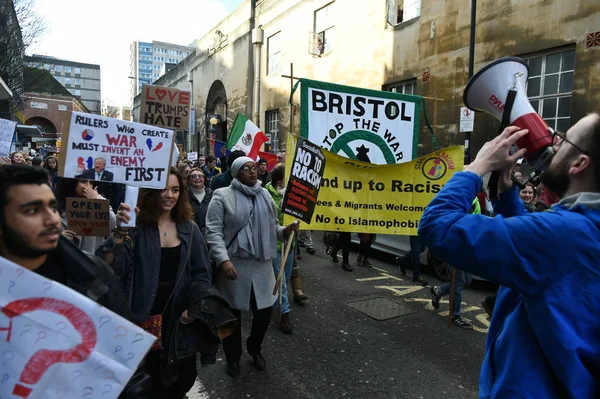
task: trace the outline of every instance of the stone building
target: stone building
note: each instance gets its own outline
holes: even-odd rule
[[[270,146],[280,148],[285,146],[285,136],[290,126],[290,80],[281,76],[289,74],[292,62],[295,76],[365,88],[394,91],[424,96],[427,113],[442,146],[464,143],[465,135],[459,132],[459,116],[463,92],[469,77],[469,53],[471,18],[471,2],[467,0],[247,0],[196,42],[196,51],[154,83],[193,91],[193,101],[196,108],[196,136],[180,135],[182,141],[193,150],[207,151],[209,129],[208,116],[220,116],[212,138],[225,140],[237,113],[243,113],[256,122],[271,139]],[[518,56],[528,60],[530,68],[528,92],[532,105],[552,127],[563,130],[600,105],[600,2],[587,0],[479,0],[477,4],[474,61],[475,72],[490,61],[507,56]],[[477,114],[472,140],[473,155],[487,139],[495,135],[499,124],[491,116]],[[421,121],[420,153],[431,152],[431,134]],[[293,130],[299,129],[299,92],[293,96]],[[134,102],[134,117],[139,114],[139,95]]]

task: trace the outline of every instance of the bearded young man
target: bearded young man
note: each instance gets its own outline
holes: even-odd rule
[[[9,165],[0,167],[0,255],[14,263],[68,287],[126,318],[130,316],[125,298],[111,269],[102,261],[94,256],[85,254],[67,239],[61,236],[61,220],[57,209],[58,203],[48,183],[49,175],[45,169],[18,165]],[[138,369],[119,398],[148,398],[151,387],[150,378]]]
[[[435,255],[466,271],[488,279],[501,285],[490,325],[480,380],[480,398],[600,398],[600,318],[597,310],[600,298],[600,114],[594,113],[583,118],[566,133],[555,133],[553,148],[556,153],[542,179],[546,187],[559,195],[562,200],[549,211],[538,213],[526,213],[517,188],[510,182],[510,172],[517,159],[525,155],[525,149],[509,155],[511,145],[529,132],[510,126],[499,136],[484,145],[474,162],[463,172],[456,173],[426,208],[419,226],[419,236]],[[472,201],[483,184],[480,177],[492,171],[502,171],[499,186],[500,196],[495,218],[468,214]]]

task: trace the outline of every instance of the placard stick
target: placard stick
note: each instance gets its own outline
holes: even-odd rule
[[[448,323],[448,327],[450,328],[452,324],[452,314],[454,302],[454,294],[456,282],[456,270],[453,266],[452,268],[451,275],[451,283],[449,301],[449,310]]]
[[[294,229],[290,234],[288,238],[288,242],[285,250],[284,255],[281,260],[280,268],[279,272],[275,286],[273,290],[273,295],[277,295],[280,286],[282,282],[282,278],[287,257],[288,257],[295,233]]]

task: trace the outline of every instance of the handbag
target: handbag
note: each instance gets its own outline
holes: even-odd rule
[[[186,261],[184,267],[176,281],[172,291],[167,301],[163,310],[160,314],[152,315],[146,320],[139,324],[140,327],[157,338],[150,350],[160,350],[163,348],[162,343],[162,337],[163,317],[175,292],[175,291],[189,264],[191,253],[191,248],[193,244],[194,234],[194,229],[192,229],[192,233]],[[133,278],[133,271],[132,276]]]

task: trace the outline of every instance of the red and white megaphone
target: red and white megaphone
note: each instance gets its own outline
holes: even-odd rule
[[[494,61],[487,65],[475,74],[468,82],[464,92],[463,99],[466,106],[472,110],[489,113],[502,122],[502,129],[510,125],[529,130],[528,134],[515,143],[518,148],[527,148],[527,153],[525,157],[538,173],[542,172],[549,164],[554,153],[552,148],[553,140],[553,131],[532,107],[527,97],[526,84],[528,77],[528,66],[523,59],[515,57],[506,57]]]

